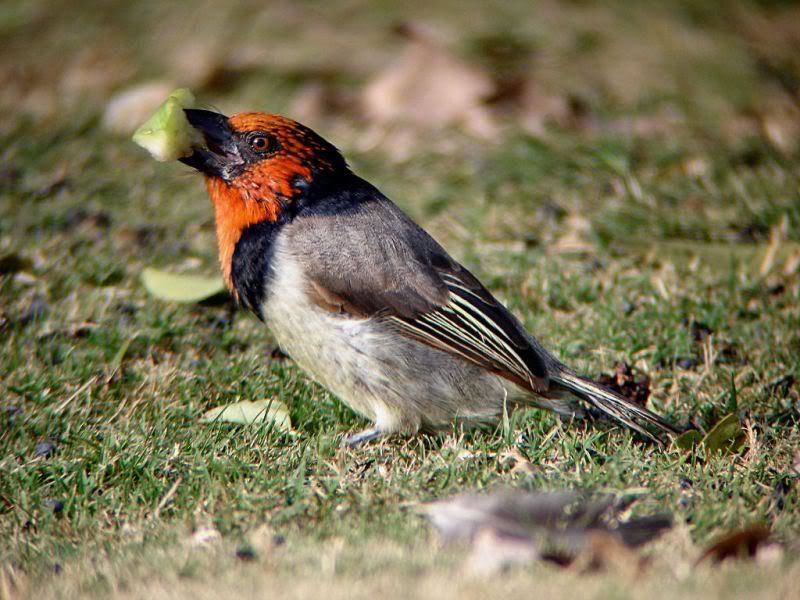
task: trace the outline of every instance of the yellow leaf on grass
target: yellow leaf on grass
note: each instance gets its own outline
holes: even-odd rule
[[[281,402],[274,400],[262,400],[258,401],[243,401],[228,405],[214,408],[206,412],[201,420],[205,422],[221,421],[248,425],[256,423],[273,423],[276,429],[280,431],[291,431],[291,423],[288,408]]]
[[[225,291],[224,283],[220,277],[206,277],[194,275],[176,274],[147,267],[142,273],[142,282],[149,293],[158,298],[169,301],[187,303],[198,302],[208,299]]]

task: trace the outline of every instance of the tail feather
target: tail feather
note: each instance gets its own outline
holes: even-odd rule
[[[634,430],[656,441],[660,441],[639,423],[642,422],[653,426],[667,433],[676,434],[681,433],[676,427],[658,415],[632,402],[602,385],[573,373],[569,371],[561,371],[550,379],[559,384],[604,413],[617,420]]]

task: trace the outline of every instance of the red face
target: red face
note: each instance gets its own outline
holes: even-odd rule
[[[335,148],[311,130],[292,120],[281,116],[261,113],[238,113],[229,118],[214,112],[190,109],[185,111],[189,122],[203,134],[206,148],[196,148],[192,155],[180,160],[202,172],[206,177],[207,188],[214,206],[220,261],[228,287],[233,290],[230,273],[233,253],[243,231],[250,226],[265,221],[277,221],[293,202],[308,192],[318,179],[347,168],[343,158]]]

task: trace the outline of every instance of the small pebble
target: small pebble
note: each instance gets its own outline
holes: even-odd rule
[[[34,452],[34,456],[38,458],[49,458],[54,455],[56,448],[55,444],[51,441],[47,440],[37,442]]]

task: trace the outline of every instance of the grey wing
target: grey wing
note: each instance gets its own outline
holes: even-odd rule
[[[292,247],[298,247],[302,239],[302,260],[310,297],[327,310],[352,317],[381,319],[401,334],[469,361],[532,390],[541,391],[547,389],[549,356],[523,328],[514,316],[485,289],[475,277],[450,257],[444,249],[387,199],[377,196],[331,214],[312,214],[300,217],[287,226],[287,233],[298,238]]]

